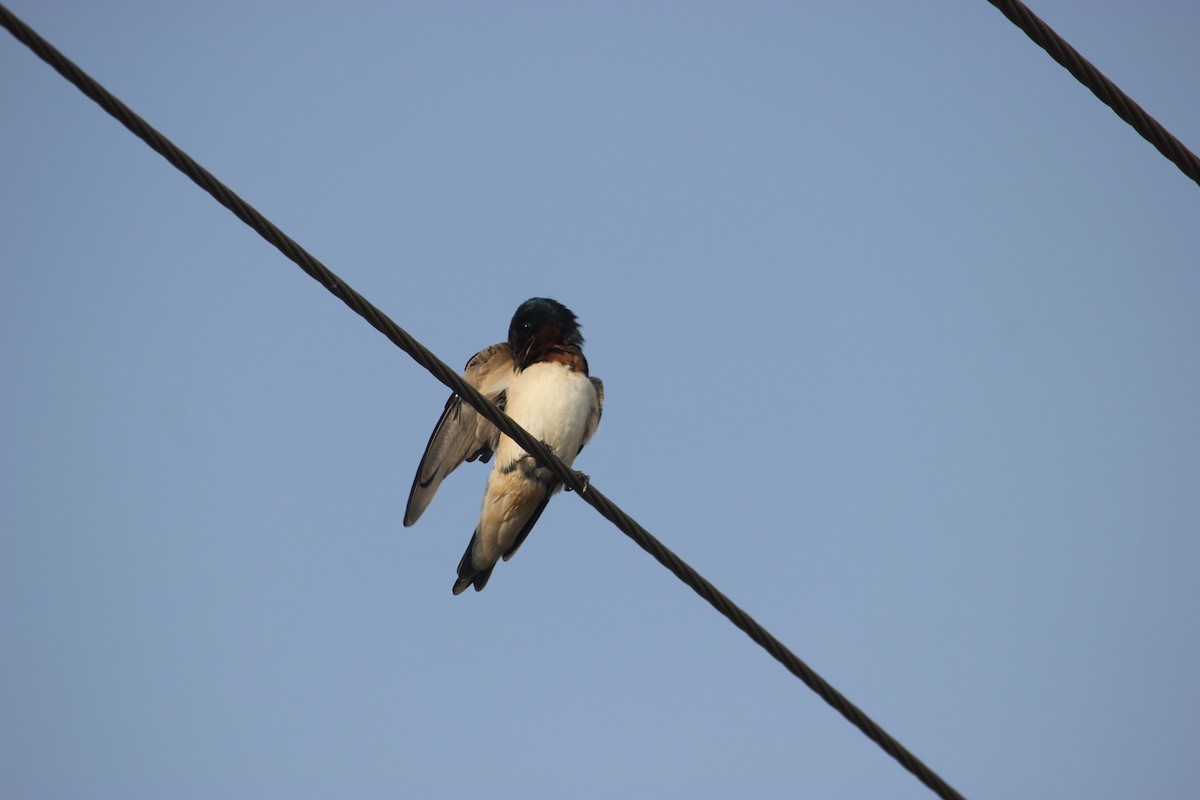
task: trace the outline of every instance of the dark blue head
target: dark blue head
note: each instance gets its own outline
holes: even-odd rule
[[[522,303],[514,314],[509,328],[508,341],[520,369],[537,360],[544,351],[555,348],[581,349],[583,341],[576,315],[559,302],[548,298],[532,298]]]

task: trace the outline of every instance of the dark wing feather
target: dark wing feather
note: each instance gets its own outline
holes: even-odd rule
[[[597,406],[587,421],[584,435],[580,445],[580,452],[592,437],[597,429],[602,415],[604,400],[604,389],[603,382],[597,377],[591,376],[590,381],[595,389],[597,400]]]
[[[406,527],[414,524],[431,501],[443,479],[462,463],[478,459],[485,462],[490,459],[498,442],[499,430],[454,393],[448,400],[440,419],[434,429],[413,481],[403,523]],[[513,371],[513,358],[508,343],[499,343],[482,350],[470,359],[463,374],[464,379],[486,397],[503,408],[506,390]]]
[[[504,562],[510,560],[525,540],[547,506],[550,499],[558,490],[560,486],[558,480],[547,486],[543,498],[514,540],[513,544],[509,548],[503,555]]]

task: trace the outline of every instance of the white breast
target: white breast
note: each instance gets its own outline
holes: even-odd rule
[[[597,412],[598,400],[595,389],[587,376],[558,363],[536,363],[511,378],[507,394],[506,413],[536,438],[548,444],[563,461],[570,465],[584,443],[583,439],[590,416]],[[510,463],[526,453],[507,437],[502,437],[498,447],[497,465]]]

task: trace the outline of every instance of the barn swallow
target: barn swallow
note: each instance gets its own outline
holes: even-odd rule
[[[562,304],[547,298],[531,298],[520,305],[510,322],[508,340],[483,349],[469,360],[462,377],[569,465],[596,431],[602,412],[604,394],[601,380],[590,376],[582,349],[583,339],[576,316]],[[525,540],[553,494],[561,489],[561,481],[457,395],[452,393],[431,436],[413,482],[404,518],[406,528],[414,524],[429,504],[443,479],[463,462],[496,458],[487,482],[479,522],[459,563],[453,593],[457,596],[472,584],[477,592],[485,587],[499,558],[509,560]]]

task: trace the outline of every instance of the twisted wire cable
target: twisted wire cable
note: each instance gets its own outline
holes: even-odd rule
[[[962,796],[938,775],[801,660],[769,632],[592,485],[585,482],[546,447],[509,418],[454,371],[355,290],[128,107],[0,4],[0,23],[31,50],[260,235],[458,395],[545,466],[601,514],[715,608],[905,768],[945,800],[961,800]]]
[[[1019,0],[987,0],[1083,84],[1192,180],[1200,184],[1200,158],[1125,93]]]

